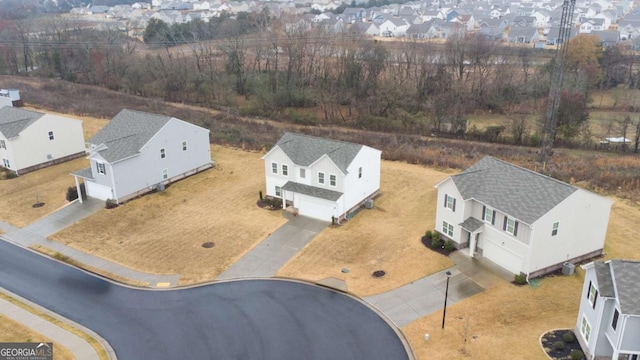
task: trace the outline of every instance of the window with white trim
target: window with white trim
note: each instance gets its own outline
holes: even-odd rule
[[[161,158],[165,158],[166,156],[165,148],[161,148],[160,151],[160,156]]]
[[[513,218],[506,216],[504,218],[503,226],[503,230],[509,234],[515,236],[517,236],[518,227],[519,223]]]
[[[554,224],[553,222],[552,229],[552,234],[550,235],[555,236],[558,234],[559,225],[559,222],[555,222]]]
[[[182,150],[185,151],[187,150],[187,141],[183,141],[182,144]]]
[[[318,183],[320,184],[324,184],[325,182],[325,174],[322,172],[318,172]]]
[[[456,199],[446,194],[445,195],[445,201],[444,203],[445,207],[455,212],[456,200]]]
[[[583,316],[582,321],[581,328],[581,332],[584,337],[586,341],[589,341],[590,333],[591,329],[590,325],[585,316]]]
[[[5,149],[6,149],[6,145],[5,140],[0,140],[0,148]]]
[[[288,176],[288,165],[283,164],[282,167],[282,175],[284,176]]]
[[[274,162],[271,164],[272,172],[273,174],[277,174],[278,172],[278,164]]]
[[[98,172],[98,173],[102,174],[106,174],[106,168],[104,163],[96,163],[96,168]]]
[[[48,134],[49,140],[54,140],[54,133],[53,131],[49,131]]]
[[[283,196],[282,195],[281,187],[279,186],[275,186],[275,195],[281,197],[279,196]]]
[[[10,163],[8,159],[4,158],[3,159],[3,166],[8,169],[10,169]]]
[[[591,282],[590,281],[587,295],[587,299],[594,309],[597,301],[598,293],[597,287]]]
[[[168,180],[168,169],[166,168],[162,170],[162,178],[166,180],[167,178]]]
[[[483,210],[483,220],[488,223],[493,224],[494,224],[495,218],[495,210],[492,209],[487,207],[484,207]]]
[[[306,169],[302,168],[300,168],[299,175],[300,173],[300,178],[305,178],[306,176]]]
[[[363,171],[362,167],[359,167],[358,178],[362,178],[362,171]]]
[[[330,180],[330,186],[331,186],[335,187],[336,185],[336,175],[331,174],[329,178]]]
[[[454,229],[453,225],[445,221],[443,221],[443,226],[442,228],[443,234],[450,236],[448,237],[453,237],[453,233]]]

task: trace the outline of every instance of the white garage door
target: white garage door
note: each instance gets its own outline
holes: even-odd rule
[[[305,216],[321,220],[330,222],[335,213],[334,207],[335,205],[333,202],[305,196],[297,195],[295,196],[300,196],[299,203],[297,206],[299,214]]]
[[[497,244],[486,238],[484,242],[483,256],[489,260],[506,269],[515,274],[519,274],[522,269],[522,258],[518,255],[506,249],[499,244]]]
[[[89,181],[85,181],[86,190],[89,197],[96,198],[102,200],[112,199],[113,198],[111,190],[109,187]]]

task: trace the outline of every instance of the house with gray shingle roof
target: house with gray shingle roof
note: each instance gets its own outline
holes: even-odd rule
[[[365,201],[378,195],[380,190],[380,169],[381,151],[364,145],[293,133],[285,133],[271,150],[264,156],[267,196],[283,200],[283,209],[288,208],[301,215],[326,221],[340,220],[360,207]]]
[[[624,260],[613,260],[592,262],[581,267],[585,270],[585,275],[582,292],[580,298],[580,306],[575,328],[576,338],[584,351],[586,359],[640,359],[640,285],[640,261]]]
[[[596,194],[530,170],[519,167],[492,157],[487,156],[459,174],[451,176],[436,185],[438,195],[436,217],[436,229],[444,239],[453,241],[458,249],[464,249],[470,257],[481,256],[514,273],[527,275],[527,279],[545,274],[560,268],[564,262],[576,262],[586,260],[602,254],[612,201]]]
[[[85,148],[82,121],[61,116],[43,113],[10,106],[3,106],[0,111],[0,166],[13,172],[18,175],[83,156],[85,155]]]
[[[124,109],[112,119],[88,141],[90,167],[72,173],[80,194],[80,179],[84,180],[87,196],[103,200],[111,199],[119,203],[157,189],[162,189],[168,184],[206,169],[212,167],[209,142],[209,130],[173,117]]]

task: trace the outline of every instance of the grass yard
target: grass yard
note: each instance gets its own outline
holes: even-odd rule
[[[278,271],[277,275],[315,281],[330,277],[334,277],[345,280],[349,291],[360,296],[365,296],[387,291],[405,284],[452,265],[451,260],[424,247],[420,240],[426,229],[433,229],[435,221],[435,205],[437,192],[433,186],[448,176],[447,173],[419,166],[398,162],[383,161],[381,171],[381,190],[383,194],[375,200],[375,206],[373,210],[364,209],[341,227],[329,228],[324,231]],[[384,269],[386,276],[379,278],[372,277],[372,272]],[[349,269],[349,273],[341,273],[343,268]]]
[[[257,208],[258,192],[264,188],[264,177],[260,175],[264,166],[260,154],[212,146],[212,156],[216,163],[216,167],[173,184],[163,192],[147,195],[110,210],[105,209],[52,236],[51,239],[138,270],[153,273],[177,273],[181,275],[180,284],[184,285],[212,280],[245,253],[285,222],[281,212]],[[214,248],[202,248],[204,242],[215,242]]]
[[[0,219],[15,226],[22,227],[60,208],[68,203],[65,197],[68,186],[75,186],[74,179],[69,173],[90,165],[86,158],[80,158],[71,161],[41,169],[12,179],[0,180]],[[33,208],[32,205],[39,202],[45,203],[43,207]]]
[[[458,359],[465,358],[483,360],[506,358],[513,359],[548,359],[539,346],[539,337],[548,330],[556,328],[573,328],[578,314],[580,294],[585,272],[577,266],[575,277],[549,277],[542,279],[539,287],[518,287],[505,283],[485,291],[462,302],[447,307],[447,322],[444,330],[441,329],[442,311],[424,317],[402,328],[419,359]],[[620,199],[617,198],[612,210],[605,247],[606,259],[619,258],[640,260],[640,241],[638,241],[636,228],[640,221],[640,207],[632,205]],[[430,341],[424,342],[424,333],[430,333]]]
[[[11,319],[0,314],[0,342],[52,342],[50,339]],[[53,360],[71,360],[75,359],[71,352],[58,343],[53,342]]]
[[[0,180],[0,220],[7,222],[15,226],[22,227],[54,211],[67,204],[65,197],[67,188],[75,185],[74,178],[69,173],[89,166],[88,159],[80,158],[71,161],[41,169],[9,180]],[[49,113],[82,120],[85,140],[91,137],[106,124],[107,120],[84,117],[71,116],[38,109],[30,109],[36,111]],[[44,206],[37,208],[31,206],[38,202],[44,202]]]

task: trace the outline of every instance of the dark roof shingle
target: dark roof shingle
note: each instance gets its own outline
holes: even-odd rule
[[[451,177],[464,199],[473,199],[526,223],[531,225],[537,220],[579,189],[571,185],[538,173],[514,165],[497,159],[490,156],[486,156],[463,172]]]
[[[326,154],[338,167],[344,174],[348,173],[347,169],[356,156],[359,152],[363,145],[305,135],[286,132],[276,145],[281,148],[294,164],[302,166],[308,166],[315,162]]]

